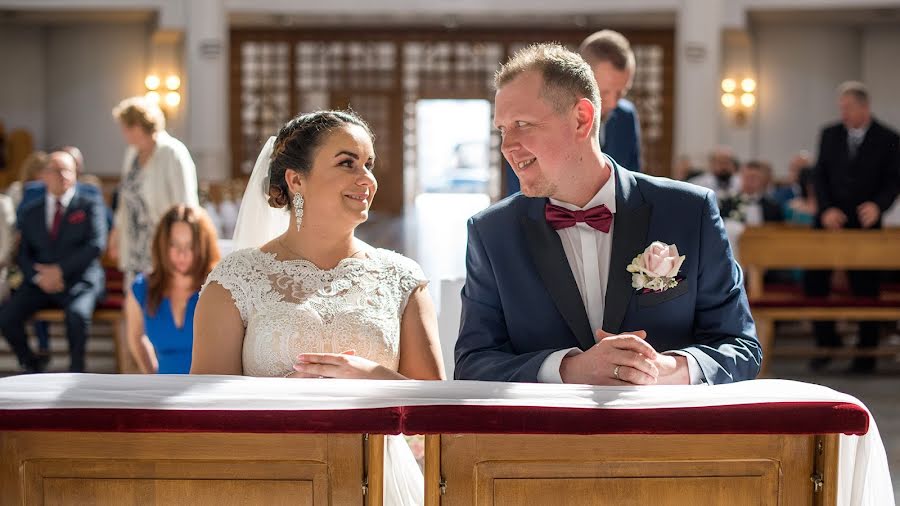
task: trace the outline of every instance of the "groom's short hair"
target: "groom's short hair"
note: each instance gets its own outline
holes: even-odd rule
[[[599,116],[601,104],[599,90],[590,67],[581,56],[555,43],[540,43],[531,45],[515,53],[496,73],[494,85],[498,90],[525,72],[536,71],[541,73],[544,83],[541,95],[558,113],[562,114],[582,98],[590,100],[595,106],[595,129],[599,124]]]

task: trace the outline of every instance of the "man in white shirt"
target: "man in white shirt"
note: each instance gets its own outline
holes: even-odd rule
[[[727,383],[756,377],[762,355],[744,292],[741,272],[732,256],[712,190],[628,171],[601,152],[597,135],[600,96],[590,68],[579,56],[557,45],[543,43],[518,52],[498,73],[494,123],[503,136],[502,152],[520,180],[522,191],[470,219],[466,283],[462,292],[462,320],[455,353],[457,379],[621,385]]]

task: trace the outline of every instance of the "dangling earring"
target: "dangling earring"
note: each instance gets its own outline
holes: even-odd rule
[[[299,192],[294,194],[293,200],[294,214],[295,212],[297,232],[301,231],[300,230],[301,224],[304,212],[303,205],[304,207],[304,200],[301,194]]]

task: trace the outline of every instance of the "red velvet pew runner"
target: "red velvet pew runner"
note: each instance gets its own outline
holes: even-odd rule
[[[869,413],[856,399],[820,386],[780,380],[764,380],[712,387],[603,387],[456,382],[311,380],[209,376],[74,375],[69,374],[23,376],[0,379],[0,431],[40,430],[48,431],[311,433],[435,434],[439,433],[590,434],[866,434],[869,426]]]

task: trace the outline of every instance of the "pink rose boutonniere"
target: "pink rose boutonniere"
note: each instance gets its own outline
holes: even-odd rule
[[[655,241],[646,248],[644,252],[637,256],[633,260],[627,267],[628,272],[632,273],[632,287],[645,292],[654,291],[664,291],[677,286],[679,279],[676,277],[686,257],[679,255],[676,245],[668,245],[659,241]]]

